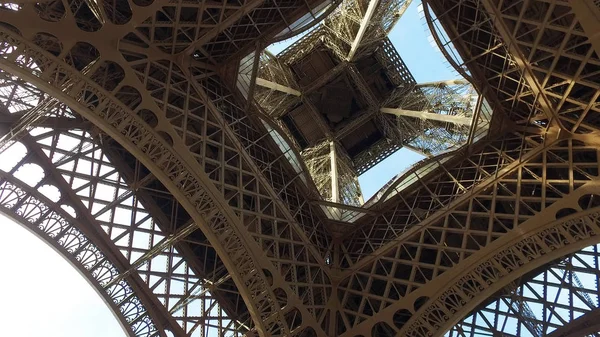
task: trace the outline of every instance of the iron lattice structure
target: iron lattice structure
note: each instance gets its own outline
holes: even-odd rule
[[[599,161],[598,150],[600,79],[600,7],[596,1],[528,0],[424,0],[424,16],[441,51],[474,89],[460,89],[461,83],[419,85],[399,66],[402,62],[385,37],[406,5],[404,1],[164,1],[56,0],[47,2],[23,1],[19,5],[0,0],[0,125],[2,132],[0,171],[0,204],[2,211],[47,241],[86,276],[108,302],[130,336],[331,336],[534,335],[577,336],[598,332]],[[459,139],[466,142],[460,148],[427,158],[393,180],[363,206],[352,198],[336,204],[334,171],[346,167],[337,188],[351,186],[354,176],[396,146],[412,146],[435,155]],[[364,151],[348,152],[341,129],[356,127],[368,118],[382,137],[364,147],[382,155],[359,160]],[[308,76],[306,49],[315,57],[329,53],[340,61],[328,70],[337,74],[334,80]],[[286,118],[301,102],[323,127],[298,138],[294,133],[295,117]],[[280,56],[262,53],[265,46],[313,28],[311,32]],[[341,97],[350,89],[353,100],[340,101],[355,117],[327,115],[328,97]],[[390,84],[360,74],[361,66],[381,68]],[[477,90],[478,100],[464,99],[463,91]],[[451,135],[436,144],[427,135]],[[380,97],[370,92],[372,85],[385,89]],[[329,161],[309,160],[329,153]],[[294,65],[306,75],[299,80]]]
[[[474,134],[483,135],[489,124],[490,115],[479,115],[478,95],[469,82],[460,80],[418,84],[386,36],[412,1],[385,1],[381,3],[364,1],[343,1],[339,8],[301,39],[275,57],[267,50],[260,55],[253,94],[260,110],[286,133],[295,149],[301,154],[318,189],[325,200],[355,206],[362,206],[364,202],[357,177],[403,146],[408,146],[429,156],[472,142]],[[254,59],[249,57],[241,64],[240,82],[249,82],[252,77],[250,73]]]

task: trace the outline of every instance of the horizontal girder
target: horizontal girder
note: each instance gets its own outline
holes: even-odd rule
[[[397,108],[387,108],[386,107],[379,109],[384,113],[393,114],[391,115],[410,117],[450,123],[455,124],[463,125],[467,125],[467,126],[472,124],[472,118],[450,115],[444,115],[440,114],[432,113],[428,111],[416,111]]]
[[[12,168],[0,171],[0,207],[49,242],[91,280],[132,336],[185,335],[337,336],[442,335],[447,330],[467,335],[464,328],[495,334],[502,330],[497,325],[464,320],[466,316],[516,319],[521,330],[537,336],[552,330],[560,336],[594,320],[593,290],[578,285],[574,272],[594,269],[560,264],[580,249],[598,242],[597,189],[599,172],[597,103],[600,93],[595,15],[597,6],[586,12],[580,2],[555,0],[424,0],[427,24],[446,30],[433,36],[449,60],[476,88],[462,80],[417,84],[386,36],[411,1],[340,1],[299,1],[64,1],[0,3],[0,98],[1,128],[8,134],[0,155],[23,143],[27,155]],[[280,110],[305,104],[309,118],[318,119],[323,113],[310,97],[341,75],[347,91],[365,103],[360,117],[333,130],[322,121],[314,125],[323,135],[302,151],[287,129]],[[364,208],[356,176],[404,144],[433,155],[454,148],[452,153],[426,160],[399,177]],[[571,280],[560,283],[571,298],[587,304],[587,309],[530,295],[523,289],[540,280],[531,276],[538,271]],[[369,120],[375,120],[393,146],[383,141],[351,160],[338,138],[355,136]],[[309,83],[302,82],[290,65],[310,58],[317,44],[339,61]],[[382,98],[357,62],[371,55],[393,89]],[[311,28],[325,15],[324,23],[277,57],[260,51],[267,45]],[[44,171],[39,181],[27,184],[24,168],[36,164]],[[560,324],[535,314],[538,304],[559,317]],[[55,201],[40,191],[51,185],[62,193]],[[546,289],[557,286],[544,279]]]

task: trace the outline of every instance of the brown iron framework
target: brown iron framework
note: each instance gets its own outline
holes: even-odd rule
[[[364,201],[357,177],[403,146],[431,156],[457,148],[486,135],[493,110],[483,107],[485,99],[465,80],[449,80],[418,84],[387,36],[412,1],[369,2],[343,1],[339,8],[314,29],[276,56],[265,50],[258,58],[248,57],[241,61],[238,84],[246,98],[251,93],[263,118],[280,127],[305,163],[315,185],[324,200],[352,206],[362,206]],[[342,219],[339,210],[331,210],[329,216],[333,219]],[[255,73],[251,71],[258,60]]]
[[[272,107],[291,104],[312,88],[301,87],[276,56],[263,53],[265,46],[317,27],[339,24],[323,41],[346,61],[330,72],[345,71],[368,102],[369,93],[352,72],[351,61],[392,46],[385,37],[405,7],[405,1],[243,0],[226,1],[128,0],[69,0],[0,2],[0,210],[37,234],[76,266],[105,298],[130,336],[425,336],[486,334],[578,336],[579,332],[596,333],[600,289],[577,281],[582,274],[597,278],[599,218],[600,76],[600,3],[588,0],[423,0],[425,18],[441,51],[478,93],[474,118],[492,117],[486,137],[477,137],[473,128],[462,129],[469,141],[457,150],[428,158],[394,179],[367,203],[346,202],[322,192],[327,184],[334,193],[335,174],[319,180],[313,167],[357,169],[339,151],[336,137],[320,139],[331,159],[323,162],[307,160]],[[366,112],[370,117],[391,108],[399,120],[446,115],[428,105],[402,104],[419,97],[392,90],[391,99]],[[560,286],[564,294],[553,298],[532,293],[531,289],[555,289]],[[348,173],[344,185],[348,188],[355,177]],[[466,123],[458,113],[451,124]],[[541,306],[546,310],[543,316],[531,309]],[[350,22],[338,19],[347,10]],[[501,320],[514,322],[512,331]],[[275,65],[265,72],[264,62]]]

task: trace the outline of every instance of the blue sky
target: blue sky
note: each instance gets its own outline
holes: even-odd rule
[[[390,40],[394,45],[407,66],[412,73],[417,82],[426,82],[459,78],[455,70],[450,66],[442,54],[431,43],[430,32],[418,10],[421,1],[413,1],[392,31],[389,36]],[[367,200],[394,176],[410,167],[425,157],[404,147],[390,156],[370,170],[359,177],[359,181],[365,201]],[[277,54],[298,38],[296,37],[277,44],[268,48],[273,54]]]
[[[96,292],[70,263],[32,233],[0,214],[0,226],[2,226],[2,243],[0,247],[0,268],[3,272],[0,282],[2,294],[0,304],[0,319],[4,336],[27,337],[47,336],[52,337],[116,337],[125,336],[124,331],[107,306]]]
[[[457,74],[450,66],[440,52],[430,44],[429,30],[417,11],[421,1],[413,1],[392,31],[388,36],[417,82],[426,82],[451,79],[457,78]],[[417,162],[425,157],[406,148],[402,148],[376,166],[359,177],[359,181],[364,195],[364,199],[367,200],[394,176],[410,167]]]
[[[126,335],[106,305],[82,276],[65,260],[39,239],[7,218],[0,217],[0,226],[3,226],[3,243],[0,247],[0,268],[12,277],[0,277],[0,288],[4,292],[0,306],[0,316],[4,322],[11,322],[3,325],[3,331],[8,336],[31,337],[35,336],[88,337],[116,337]],[[456,73],[450,70],[442,55],[430,45],[427,31],[416,9],[420,1],[414,1],[390,35],[391,40],[418,82],[441,80],[456,78]],[[392,177],[408,168],[423,157],[409,150],[402,149],[359,178],[366,200]],[[275,53],[279,51],[275,48],[269,48]]]

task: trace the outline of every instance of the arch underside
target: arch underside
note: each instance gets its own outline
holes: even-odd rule
[[[438,24],[443,25],[479,91],[484,93],[494,111],[493,132],[480,142],[458,150],[452,158],[398,194],[372,206],[367,214],[351,225],[330,221],[318,205],[318,192],[290,164],[235,87],[235,70],[241,59],[260,50],[323,1],[241,1],[225,5],[203,0],[197,5],[166,1],[104,1],[98,12],[92,2],[65,1],[18,5],[0,4],[0,134],[10,135],[0,159],[19,145],[27,149],[18,163],[0,170],[0,207],[59,251],[91,281],[132,336],[167,336],[244,335],[350,336],[427,335],[527,334],[538,336],[558,330],[597,308],[600,289],[577,284],[576,277],[597,277],[597,269],[599,164],[597,130],[600,62],[567,2],[533,0],[516,2],[454,0],[426,1]],[[41,168],[38,182],[19,175],[31,164]],[[542,32],[562,43],[553,53],[540,40]],[[333,240],[329,230],[333,225],[348,229],[341,239]],[[55,188],[61,195],[52,199],[43,189]],[[544,316],[530,316],[537,307],[544,307]],[[539,27],[538,36],[523,26]],[[196,29],[197,21],[205,20],[203,29]],[[553,293],[554,299],[535,292]]]
[[[594,244],[543,266],[543,270],[535,270],[516,279],[489,299],[457,324],[446,334],[450,336],[469,336],[501,334],[511,336],[597,336],[600,330],[598,324],[598,296],[600,292],[598,288],[598,244]]]
[[[200,230],[195,227],[186,238],[193,243],[191,247],[165,241],[181,221],[190,222],[189,216],[156,179],[138,161],[128,162],[114,142],[105,136],[92,137],[93,127],[79,119],[80,126],[66,130],[50,128],[33,128],[30,135],[24,135],[16,144],[23,144],[25,152],[13,168],[2,174],[0,199],[4,212],[11,215],[54,247],[80,269],[122,318],[122,322],[135,336],[151,336],[167,329],[177,333],[180,328],[193,334],[224,333],[235,335],[251,326],[248,316],[230,317],[219,303],[219,293],[239,296],[216,254],[206,242]],[[44,170],[30,179],[36,180],[24,182],[18,178],[20,170],[26,169],[30,164],[39,166]],[[60,190],[60,195],[53,195],[51,200],[43,193],[52,186]],[[13,144],[5,151],[4,160],[8,160],[17,146]],[[142,300],[137,294],[148,293]],[[239,299],[237,305],[243,305]]]

